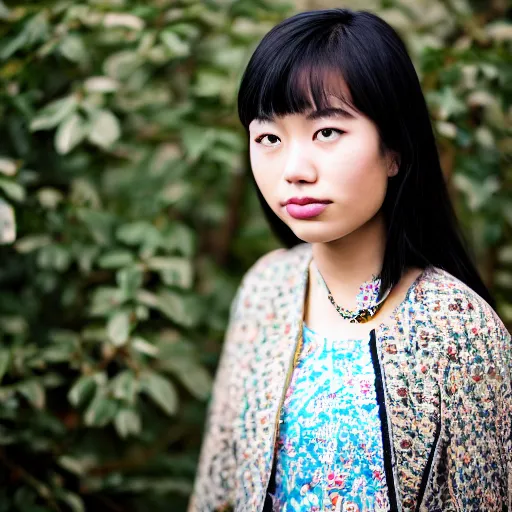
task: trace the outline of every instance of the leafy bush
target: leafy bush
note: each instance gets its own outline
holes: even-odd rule
[[[260,254],[274,246],[262,219],[255,215],[255,200],[245,187],[247,165],[245,136],[238,124],[234,100],[241,71],[251,45],[283,15],[265,2],[180,2],[163,0],[147,2],[92,1],[78,5],[72,1],[17,6],[7,12],[4,6],[0,51],[1,116],[0,179],[4,220],[11,204],[16,208],[18,239],[0,252],[0,337],[0,466],[5,484],[0,491],[0,510],[137,510],[183,508],[190,491],[204,418],[204,406],[223,335],[228,308],[242,271]]]

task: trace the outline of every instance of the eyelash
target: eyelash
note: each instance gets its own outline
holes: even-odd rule
[[[330,127],[326,128],[323,128],[314,133],[316,134],[315,135],[325,130],[330,130],[336,132],[341,135],[341,134],[345,133],[347,133],[342,130],[335,128]],[[276,137],[278,137],[271,133],[267,133],[259,136],[254,140],[256,141],[254,142],[261,143],[262,139],[268,136],[273,135]]]

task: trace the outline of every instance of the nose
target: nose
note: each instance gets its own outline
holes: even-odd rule
[[[315,165],[311,162],[303,148],[301,148],[299,143],[295,143],[287,153],[283,176],[288,183],[314,183],[317,179],[317,173]]]

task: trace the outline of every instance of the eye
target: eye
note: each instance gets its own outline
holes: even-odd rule
[[[334,128],[325,128],[320,130],[314,135],[321,134],[323,138],[324,136],[325,138],[326,139],[321,139],[319,140],[324,141],[328,142],[331,141],[336,140],[338,135],[340,135],[345,132],[341,130]]]
[[[254,141],[267,147],[273,147],[277,146],[276,142],[280,140],[279,139],[276,135],[270,134],[264,134],[262,135],[255,139],[256,140]],[[270,143],[263,143],[263,141],[266,137]]]

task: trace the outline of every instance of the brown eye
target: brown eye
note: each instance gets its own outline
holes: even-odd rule
[[[333,128],[326,128],[318,131],[317,134],[321,134],[322,137],[324,137],[323,141],[332,141],[337,139],[340,134],[345,133],[341,130]]]
[[[254,141],[268,147],[272,147],[277,146],[277,142],[280,140],[276,135],[270,134],[266,134],[259,137]],[[262,142],[266,139],[269,141],[266,143]]]

